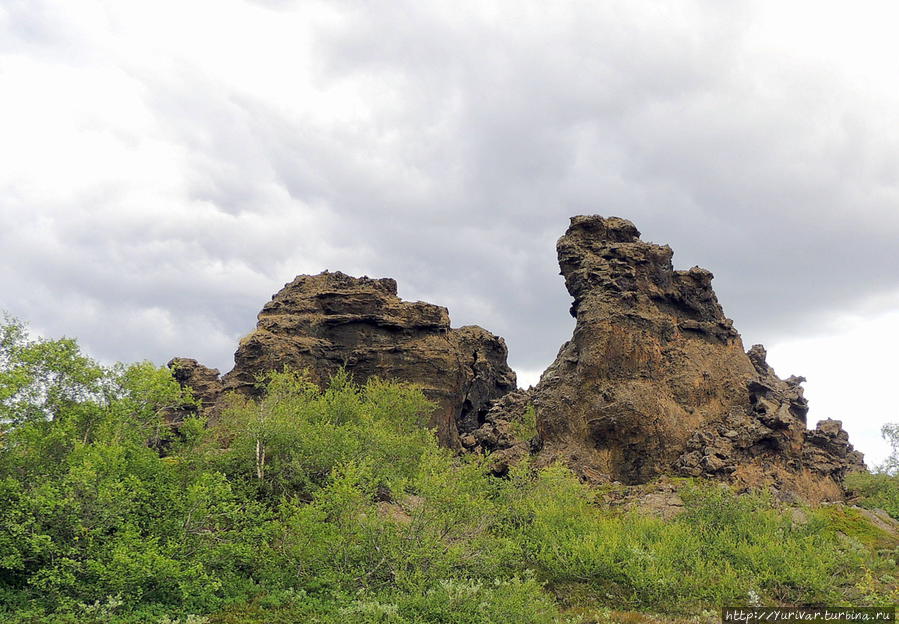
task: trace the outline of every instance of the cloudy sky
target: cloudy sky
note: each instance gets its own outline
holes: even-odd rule
[[[894,2],[763,1],[502,2],[219,0],[0,0],[0,306],[49,337],[76,336],[88,352],[105,361],[150,359],[158,363],[183,354],[228,371],[237,339],[252,328],[260,305],[294,275],[327,269],[398,279],[401,296],[447,305],[455,325],[477,323],[505,337],[522,382],[534,382],[572,330],[567,297],[555,260],[554,243],[573,214],[618,215],[633,219],[647,240],[672,244],[677,268],[711,268],[720,300],[749,345],[763,341],[780,376],[805,374],[812,420],[840,418],[872,464],[888,452],[878,428],[899,418],[893,392],[899,372],[899,83],[899,6]]]

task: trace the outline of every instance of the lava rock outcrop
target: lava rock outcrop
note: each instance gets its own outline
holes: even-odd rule
[[[516,388],[516,376],[506,363],[507,349],[504,340],[477,326],[451,328],[447,308],[427,303],[403,301],[397,295],[397,283],[392,279],[355,278],[342,273],[326,271],[318,275],[300,275],[272,297],[259,314],[256,329],[241,340],[235,355],[235,367],[223,377],[221,391],[234,391],[251,396],[258,395],[257,376],[287,366],[297,370],[306,370],[314,381],[323,386],[343,366],[359,384],[374,376],[417,384],[437,406],[430,422],[442,443],[452,447],[459,447],[459,430],[467,431],[478,428],[495,399]],[[205,396],[204,404],[213,405],[219,399]]]
[[[517,390],[515,375],[508,365],[505,341],[477,326],[451,328],[445,307],[399,299],[395,280],[351,277],[339,272],[297,276],[269,301],[259,314],[257,328],[240,342],[233,370],[220,379],[217,372],[185,358],[171,362],[177,379],[194,390],[212,420],[223,394],[232,391],[258,396],[257,376],[285,366],[305,370],[322,386],[343,366],[360,383],[373,376],[417,384],[437,406],[431,421],[443,445],[492,454],[498,474],[523,457],[534,456],[537,465],[563,460],[587,481],[639,484],[663,475],[715,478],[749,486],[773,487],[787,498],[795,496],[809,500],[841,499],[843,476],[866,467],[838,420],[822,421],[811,431],[805,426],[808,408],[799,377],[780,380],[766,361],[765,349],[758,344],[745,352],[739,334],[724,313],[711,286],[713,274],[705,269],[673,270],[671,248],[642,241],[636,227],[626,219],[578,215],[556,245],[561,272],[573,301],[570,312],[577,321],[573,334],[534,389]]]
[[[178,357],[169,361],[167,365],[176,381],[183,387],[189,388],[196,403],[184,405],[169,411],[166,418],[171,422],[177,424],[187,417],[195,416],[202,411],[209,418],[214,419],[217,414],[216,404],[223,393],[224,387],[219,370],[210,368],[198,363],[196,359]]]
[[[469,447],[518,456],[525,441],[511,439],[509,423],[522,422],[524,405],[535,407],[538,440],[529,442],[541,461],[563,460],[588,480],[641,484],[663,474],[709,477],[776,488],[817,498],[841,498],[840,481],[849,470],[864,469],[861,454],[853,450],[838,421],[826,421],[810,432],[806,427],[807,404],[800,385],[802,378],[779,379],[765,361],[764,348],[756,345],[746,354],[739,335],[721,308],[710,283],[714,275],[705,269],[673,270],[671,248],[641,241],[636,227],[625,219],[577,216],[556,246],[562,275],[573,302],[570,311],[577,321],[573,334],[535,388],[503,401],[486,417],[484,426],[463,439]]]

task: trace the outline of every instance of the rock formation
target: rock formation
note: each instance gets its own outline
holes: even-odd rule
[[[208,416],[214,417],[216,404],[224,389],[219,370],[209,368],[199,363],[195,359],[178,357],[169,361],[167,365],[176,381],[183,387],[191,388],[191,393],[198,404],[185,405],[171,411],[168,415],[168,419],[172,422],[178,422],[189,416],[194,416],[202,410],[206,412]]]
[[[235,367],[223,377],[220,390],[240,392],[251,396],[259,392],[256,383],[257,375],[288,366],[298,370],[307,370],[315,382],[323,385],[343,366],[360,384],[373,376],[417,384],[437,406],[431,421],[444,445],[458,447],[459,429],[465,432],[479,427],[493,401],[516,387],[515,373],[506,364],[507,350],[504,340],[479,327],[470,326],[452,329],[446,308],[427,303],[402,301],[397,295],[397,285],[393,279],[357,278],[326,271],[316,276],[301,275],[288,284],[267,303],[259,314],[256,329],[241,340],[235,356]],[[190,360],[176,359],[183,370],[197,371],[196,364],[183,368]],[[213,406],[218,397],[197,395]],[[191,385],[195,375],[186,379],[186,385]]]
[[[574,332],[534,389],[516,390],[515,376],[507,364],[504,340],[479,327],[451,328],[445,307],[399,299],[394,279],[353,278],[338,272],[299,276],[273,297],[260,312],[256,329],[240,342],[233,370],[219,380],[218,373],[187,359],[172,360],[177,379],[192,388],[213,416],[221,392],[257,393],[256,375],[286,366],[307,370],[320,385],[343,366],[361,383],[372,376],[418,384],[437,406],[431,422],[443,444],[493,454],[496,471],[531,453],[539,464],[561,459],[588,481],[643,484],[661,475],[705,477],[776,488],[787,498],[796,494],[807,499],[837,499],[842,497],[841,481],[847,472],[864,468],[861,454],[853,450],[839,421],[822,421],[813,431],[806,428],[807,405],[799,376],[781,380],[766,362],[765,349],[758,344],[745,353],[739,334],[725,315],[711,287],[712,273],[703,269],[673,270],[671,248],[641,241],[637,228],[625,219],[577,216],[557,245],[561,274],[573,299]]]
[[[824,421],[813,432],[806,429],[807,404],[800,385],[802,378],[779,379],[765,361],[765,350],[759,345],[745,353],[738,332],[725,316],[711,287],[712,273],[697,267],[684,271],[673,270],[671,248],[641,241],[636,227],[625,219],[577,216],[557,245],[560,268],[573,302],[570,313],[576,318],[575,331],[534,389],[505,398],[485,419],[485,425],[462,440],[469,447],[499,452],[502,459],[518,457],[525,445],[508,434],[528,404],[535,407],[538,437],[528,445],[539,450],[540,462],[562,459],[588,480],[643,483],[663,474],[720,478],[752,485],[765,485],[817,498],[840,498],[840,482],[847,471],[864,467],[861,454],[853,450],[838,421]]]

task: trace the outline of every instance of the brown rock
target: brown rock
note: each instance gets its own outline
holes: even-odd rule
[[[169,361],[167,365],[176,380],[182,387],[189,388],[195,400],[199,402],[198,406],[188,405],[172,412],[169,418],[175,422],[180,422],[185,417],[202,413],[212,420],[215,416],[215,406],[223,391],[223,384],[218,370],[209,368],[199,363],[194,359],[177,357]]]
[[[397,285],[393,279],[357,278],[327,271],[316,276],[300,275],[275,294],[259,314],[256,329],[242,339],[235,355],[235,367],[223,377],[224,389],[254,396],[262,392],[257,386],[257,376],[286,366],[308,372],[313,380],[323,386],[342,366],[361,384],[372,376],[416,384],[437,406],[431,420],[443,444],[459,447],[459,430],[468,432],[481,424],[493,401],[516,387],[516,376],[506,363],[507,350],[503,339],[475,326],[452,329],[446,308],[427,303],[402,301],[397,295]]]
[[[394,279],[353,278],[338,272],[299,276],[273,297],[260,312],[256,329],[242,340],[235,356],[235,368],[223,378],[192,360],[177,360],[176,375],[210,406],[224,390],[256,395],[256,376],[286,366],[305,370],[322,386],[342,366],[360,383],[373,376],[418,384],[437,407],[431,421],[444,445],[493,454],[494,471],[501,474],[527,454],[536,454],[538,465],[562,459],[589,483],[641,484],[665,474],[717,478],[748,486],[771,486],[781,500],[829,500],[843,497],[842,480],[848,471],[865,469],[861,454],[853,449],[839,421],[822,421],[814,431],[806,428],[808,408],[799,376],[781,380],[767,363],[764,347],[756,345],[745,353],[739,334],[720,306],[711,285],[712,273],[698,266],[686,271],[673,270],[671,248],[641,241],[636,227],[626,219],[579,215],[556,244],[561,272],[573,300],[574,332],[534,389],[516,390],[515,375],[507,365],[505,341],[476,326],[451,329],[447,309],[432,304],[399,300]]]
[[[575,217],[557,246],[562,276],[574,301],[571,310],[577,321],[572,339],[563,346],[555,362],[543,374],[535,392],[539,432],[549,452],[567,457],[576,449],[579,460],[623,483],[641,483],[671,470],[693,433],[707,423],[749,402],[747,384],[756,372],[743,351],[738,334],[724,315],[711,288],[712,273],[699,268],[676,272],[671,265],[672,249],[640,241],[638,231],[631,222],[619,218]],[[703,470],[719,470],[721,462],[713,449],[696,457]]]
[[[725,315],[711,287],[712,274],[705,269],[673,270],[671,248],[640,241],[637,228],[624,218],[575,217],[556,247],[567,289],[574,299],[570,312],[577,320],[572,339],[563,345],[555,362],[544,372],[538,385],[530,391],[529,402],[536,407],[541,461],[563,459],[585,478],[642,484],[662,474],[713,477],[755,485],[769,484],[787,491],[823,498],[840,496],[838,484],[847,471],[865,467],[838,423],[821,425],[809,433],[805,425],[808,406],[801,387],[802,377],[780,380],[766,362],[764,348],[758,344],[745,353],[738,333]],[[483,447],[511,448],[515,443],[503,439],[496,423],[520,419],[521,405],[507,405],[508,397],[493,410],[508,408],[507,413],[489,413],[484,432],[473,432]]]
[[[462,438],[463,446],[468,450],[491,454],[493,473],[499,475],[506,474],[510,466],[540,449],[540,441],[534,429],[535,423],[531,422],[528,409],[533,400],[532,391],[519,389],[508,393],[496,401],[486,414],[480,427]]]
[[[842,421],[827,419],[817,423],[816,429],[805,431],[805,443],[803,447],[803,462],[818,473],[829,474],[839,481],[849,472],[866,469],[862,454],[854,449],[848,439],[848,433],[842,429]]]

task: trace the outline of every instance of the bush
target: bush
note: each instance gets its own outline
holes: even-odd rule
[[[869,509],[882,509],[895,519],[899,520],[899,474],[857,472],[846,476],[846,486],[860,497],[860,505]]]
[[[398,615],[404,619],[398,621],[413,623],[424,622],[446,624],[504,624],[511,622],[526,624],[549,624],[557,620],[558,613],[554,602],[543,592],[541,587],[534,579],[514,577],[508,580],[497,580],[490,582],[475,580],[442,580],[422,593],[399,596],[396,605]]]
[[[843,550],[825,534],[812,529],[793,526],[788,516],[763,496],[737,495],[723,485],[684,490],[686,512],[672,522],[628,512],[600,509],[591,501],[592,493],[564,468],[555,466],[538,473],[511,502],[506,522],[529,563],[551,587],[572,591],[573,587],[602,603],[643,608],[670,608],[689,611],[694,606],[744,602],[757,595],[770,603],[817,604],[836,597],[835,578],[847,583],[861,567],[861,561],[851,549]]]
[[[516,465],[505,478],[492,477],[489,458],[457,455],[441,447],[423,424],[433,407],[415,387],[375,380],[358,387],[342,372],[322,391],[300,372],[273,372],[259,401],[235,396],[214,425],[188,418],[176,432],[164,418],[190,400],[168,372],[147,363],[103,369],[81,354],[73,341],[29,341],[20,325],[0,327],[0,400],[6,428],[0,441],[0,617],[3,621],[126,624],[147,622],[271,623],[295,621],[421,623],[561,622],[560,608],[601,605],[684,612],[730,604],[817,604],[834,601],[887,603],[896,561],[875,554],[884,543],[871,539],[864,519],[835,507],[808,511],[809,522],[798,526],[765,495],[737,495],[724,486],[708,485],[684,489],[685,512],[671,522],[606,506],[564,466]],[[851,481],[869,505],[896,510],[895,476],[858,474]]]
[[[361,388],[351,384],[346,374],[341,372],[333,378],[328,389],[322,393],[303,373],[284,371],[270,374],[265,395],[259,402],[234,396],[209,440],[206,468],[220,470],[262,499],[277,501],[281,495],[308,497],[327,482],[335,467],[353,461],[366,460],[371,465],[373,485],[399,490],[414,471],[424,450],[434,445],[433,435],[420,425],[433,407],[416,388],[401,384],[390,384],[374,379]]]

